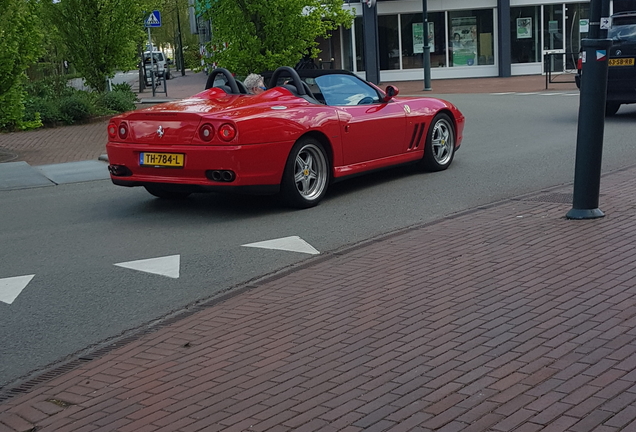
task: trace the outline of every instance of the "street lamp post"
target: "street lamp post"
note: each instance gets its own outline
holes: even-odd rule
[[[565,215],[569,219],[589,219],[600,218],[605,215],[598,207],[599,201],[601,168],[607,83],[609,49],[611,45],[611,40],[607,39],[607,30],[609,19],[609,0],[591,0],[590,7],[590,27],[589,38],[582,40],[582,47],[583,65],[582,69],[577,139],[575,173],[573,199],[573,208]]]
[[[422,0],[423,6],[423,57],[424,79],[424,91],[431,91],[431,80],[430,47],[430,43],[428,33],[427,5],[427,0]]]
[[[380,81],[380,73],[378,41],[378,21],[376,0],[363,0],[366,6],[362,6],[364,49],[364,61],[366,76],[366,80],[377,85]]]
[[[175,0],[177,17],[178,44],[179,46],[179,63],[181,70],[181,75],[185,77],[185,63],[183,55],[183,50],[181,30],[180,21],[180,12],[177,0]]]

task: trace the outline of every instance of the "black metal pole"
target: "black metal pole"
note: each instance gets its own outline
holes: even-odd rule
[[[511,54],[511,24],[510,20],[511,14],[511,0],[497,0],[497,15],[499,23],[498,41],[500,47],[498,51],[499,65],[499,77],[511,77],[511,67],[512,63]]]
[[[573,208],[565,215],[569,219],[591,219],[603,217],[604,213],[598,208],[599,201],[601,168],[607,83],[609,49],[611,45],[611,40],[607,39],[607,31],[601,29],[601,19],[609,17],[609,0],[591,0],[590,30],[588,39],[582,39],[583,66],[582,70],[577,140],[575,174],[573,198]]]
[[[378,34],[377,11],[376,0],[367,0],[366,4],[362,3],[363,15],[364,60],[366,76],[366,80],[375,84],[379,84],[380,80],[379,54],[378,43]]]
[[[138,53],[140,60],[139,65],[139,91],[140,93],[145,89],[146,85],[146,73],[144,59],[143,49],[141,45],[142,44],[138,44]]]
[[[180,19],[180,12],[177,0],[175,0],[177,15],[178,34],[179,52],[179,60],[181,71],[181,75],[185,77],[185,65],[183,53],[183,48],[181,32]]]
[[[430,44],[428,31],[427,6],[427,0],[422,0],[423,6],[423,58],[424,80],[424,91],[431,91],[431,74],[430,51]]]

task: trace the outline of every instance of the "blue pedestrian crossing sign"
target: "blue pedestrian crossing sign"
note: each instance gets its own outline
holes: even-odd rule
[[[145,27],[161,27],[161,15],[159,11],[158,10],[154,10],[148,17],[145,21]]]

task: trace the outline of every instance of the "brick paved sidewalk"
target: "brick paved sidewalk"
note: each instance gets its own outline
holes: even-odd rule
[[[636,167],[603,176],[600,206],[608,216],[598,220],[570,221],[563,217],[570,208],[571,187],[563,187],[507,201],[408,229],[309,261],[299,267],[239,289],[223,299],[197,305],[176,318],[139,332],[124,343],[83,356],[76,368],[65,368],[16,389],[27,393],[7,398],[0,405],[0,431],[270,431],[547,431],[636,431],[636,195]]]
[[[32,165],[41,165],[88,160],[95,160],[105,153],[107,120],[94,123],[6,134],[0,134],[0,162],[24,161]],[[436,96],[441,94],[462,93],[523,92],[538,92],[545,91],[545,77],[537,75],[505,78],[492,78],[432,80],[432,91],[423,91],[423,81],[396,82],[401,94],[406,95]],[[178,99],[188,97],[203,90],[207,77],[203,72],[195,73],[188,71],[185,77],[177,73],[167,84],[168,99]],[[143,101],[166,100],[166,94],[157,92],[153,99],[151,90],[147,89],[138,95]],[[550,91],[576,90],[574,83],[556,83],[550,85]],[[390,83],[381,83],[383,88]]]

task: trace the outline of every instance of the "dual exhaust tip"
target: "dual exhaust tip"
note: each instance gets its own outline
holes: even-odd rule
[[[108,168],[109,173],[113,176],[122,177],[130,176],[133,174],[131,170],[125,166],[123,165],[109,165]]]
[[[236,176],[234,172],[230,170],[207,170],[206,173],[206,177],[211,180],[217,182],[231,182],[235,180]]]

